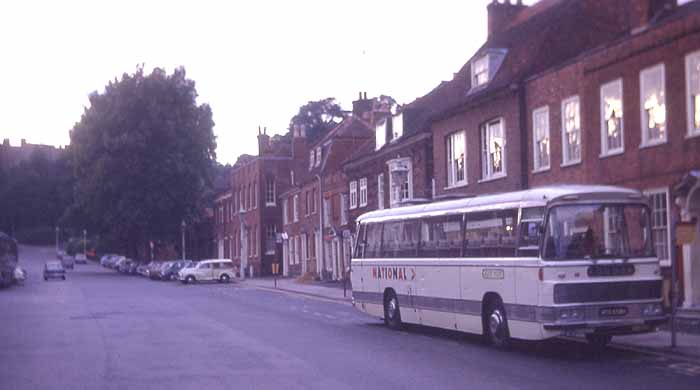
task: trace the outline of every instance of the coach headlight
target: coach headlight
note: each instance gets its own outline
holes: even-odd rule
[[[560,309],[558,317],[560,321],[580,321],[584,319],[584,310],[579,308],[569,308],[565,309]]]
[[[642,307],[642,315],[645,316],[659,316],[663,314],[663,308],[661,304],[659,303],[654,303],[650,304],[647,304]]]

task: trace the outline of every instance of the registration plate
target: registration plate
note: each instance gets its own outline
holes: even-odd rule
[[[599,315],[602,317],[618,317],[627,315],[628,311],[627,307],[607,307],[605,308],[601,308],[599,311]]]

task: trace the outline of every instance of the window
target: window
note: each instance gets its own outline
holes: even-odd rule
[[[387,120],[383,119],[378,121],[375,128],[375,150],[378,150],[383,147],[386,142],[386,134]]]
[[[688,136],[700,135],[700,51],[697,51],[686,56],[686,72],[687,108],[687,112],[688,116],[687,120],[688,126]]]
[[[381,255],[382,233],[383,224],[379,223],[372,223],[366,225],[365,231],[366,237],[364,255],[365,258],[379,258]]]
[[[307,215],[308,216],[311,212],[311,191],[306,191],[305,194],[305,215]]]
[[[299,220],[299,195],[297,194],[295,194],[293,198],[293,220],[294,222],[298,222]]]
[[[309,170],[311,170],[315,165],[315,153],[313,149],[311,151],[310,149],[309,162]]]
[[[331,204],[330,199],[324,198],[323,201],[323,226],[326,227],[330,227],[331,225]]]
[[[341,225],[346,225],[348,222],[348,195],[346,194],[341,194]]]
[[[322,150],[320,146],[319,145],[316,149],[316,158],[315,165],[316,167],[320,166],[321,162],[321,158],[322,154],[321,150]]]
[[[474,88],[486,84],[489,80],[489,58],[487,54],[473,61],[471,66],[472,76],[472,88]]]
[[[667,137],[666,126],[665,83],[665,68],[663,64],[660,64],[644,70],[640,73],[640,98],[641,116],[642,146],[652,145],[666,142]]]
[[[258,184],[256,181],[253,186],[253,208],[257,208],[258,206],[258,201],[259,191]]]
[[[387,161],[389,172],[390,207],[394,207],[399,206],[403,200],[412,199],[413,195],[412,188],[413,178],[412,163],[411,158],[408,157],[404,158],[398,158]]]
[[[487,123],[481,127],[482,157],[482,179],[485,180],[504,176],[506,175],[504,156],[506,155],[505,150],[505,142],[503,124],[503,120],[499,119]]]
[[[581,143],[580,110],[580,102],[578,96],[574,96],[567,99],[562,102],[562,150],[563,165],[573,164],[581,161]]]
[[[392,141],[399,139],[403,134],[403,117],[402,113],[401,113],[393,117],[392,118]]]
[[[669,241],[670,241],[669,218],[668,189],[658,189],[644,192],[648,196],[651,206],[651,224],[653,241],[656,253],[660,261],[662,266],[670,266]]]
[[[314,189],[312,189],[311,206],[311,214],[316,213],[317,206],[317,191],[314,187]]]
[[[541,234],[541,228],[544,215],[544,207],[531,207],[529,208],[523,208],[521,211],[520,228],[518,246],[518,256],[522,257],[524,256],[537,257],[539,253],[539,246]]]
[[[466,154],[465,131],[460,131],[450,135],[446,138],[447,172],[447,186],[451,187],[468,183],[467,182],[466,167]]]
[[[549,169],[550,165],[550,144],[549,117],[549,110],[547,106],[534,110],[533,115],[533,142],[534,170],[539,171]]]
[[[349,183],[350,201],[350,209],[354,209],[357,208],[358,203],[357,192],[357,181],[352,181]]]
[[[511,257],[515,256],[516,242],[516,235],[515,230],[518,212],[515,208],[509,210],[489,211],[470,213],[466,215],[465,234],[465,256],[470,257]]]
[[[290,250],[289,257],[291,266],[292,265],[296,264],[296,255],[295,257],[296,251],[295,244],[296,242],[295,237],[290,237],[289,242]]]
[[[421,257],[459,257],[461,254],[462,241],[461,234],[462,215],[453,215],[449,216],[443,216],[424,219],[421,225],[421,233],[419,255]]]
[[[266,181],[266,206],[275,206],[276,204],[276,191],[274,178],[270,177],[268,177]]]
[[[290,171],[290,183],[292,186],[295,185],[294,171]]]
[[[367,178],[361,178],[359,181],[360,190],[359,195],[359,206],[362,207],[367,206]]]
[[[418,247],[420,239],[420,220],[404,220],[399,221],[392,221],[384,223],[384,230],[382,244],[382,257],[387,258],[412,258],[418,256]]]
[[[383,173],[377,176],[378,190],[377,195],[378,193],[378,209],[384,209],[384,177]]]
[[[299,238],[300,242],[300,248],[301,256],[302,261],[307,261],[308,259],[308,243],[307,236],[306,234],[302,234]]]
[[[605,156],[624,152],[623,136],[624,126],[623,118],[622,81],[623,80],[619,79],[601,86],[601,156]]]
[[[288,223],[288,199],[286,198],[284,198],[282,202],[282,211],[283,225],[287,225]]]
[[[266,247],[265,253],[268,254],[275,254],[276,238],[276,226],[274,225],[267,225],[266,228],[266,236],[265,249]]]
[[[240,190],[239,191],[239,195],[238,197],[240,205],[240,209],[238,210],[242,211],[245,210],[245,206],[244,193],[242,189]]]

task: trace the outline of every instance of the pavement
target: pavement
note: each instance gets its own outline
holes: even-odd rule
[[[655,355],[673,357],[700,361],[700,335],[680,332],[677,333],[676,348],[671,348],[671,332],[663,330],[651,333],[623,336],[615,336],[611,347],[615,348],[635,350],[639,352]],[[274,278],[258,278],[256,279],[247,279],[242,282],[247,285],[269,290],[275,290],[333,300],[341,302],[351,302],[352,293],[350,289],[343,293],[342,284],[323,282],[299,282],[293,278],[277,278],[276,287]]]
[[[389,330],[379,319],[368,317],[343,301],[261,288],[247,282],[186,284],[152,281],[141,277],[123,275],[95,264],[77,265],[64,281],[42,281],[40,268],[45,260],[53,257],[52,249],[21,247],[20,261],[29,273],[25,284],[0,290],[0,390],[103,389],[107,390],[210,389],[311,389],[336,390],[365,389],[564,389],[699,389],[700,363],[612,348],[600,352],[583,343],[560,339],[534,343],[517,341],[509,351],[499,351],[484,344],[479,336],[432,328],[411,326],[401,331]],[[343,291],[335,287],[336,295]]]

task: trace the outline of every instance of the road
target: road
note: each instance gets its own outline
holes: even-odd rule
[[[517,343],[511,351],[498,351],[482,344],[478,337],[433,329],[413,327],[405,331],[392,331],[348,305],[248,287],[238,283],[185,285],[175,282],[156,282],[139,277],[122,275],[94,264],[76,266],[65,282],[41,280],[41,263],[54,255],[51,249],[23,247],[20,260],[29,273],[27,284],[0,291],[0,390],[41,389],[152,389],[550,389],[699,389],[700,368],[687,363],[610,349],[600,354],[581,343],[559,340],[542,343]]]

